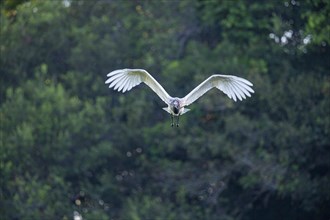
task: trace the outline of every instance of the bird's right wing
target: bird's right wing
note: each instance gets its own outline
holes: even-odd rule
[[[109,77],[105,82],[105,84],[110,84],[109,87],[110,88],[114,87],[114,90],[122,91],[123,93],[130,90],[134,87],[138,85],[142,82],[143,82],[151,88],[166,104],[169,104],[169,99],[171,98],[169,95],[161,85],[145,70],[141,69],[119,69],[121,70],[116,70],[111,72],[106,76]]]
[[[239,77],[228,75],[213,75],[204,81],[188,94],[183,98],[183,102],[185,106],[189,105],[195,101],[204,94],[212,88],[216,88],[224,92],[227,96],[237,102],[237,98],[241,100],[246,98],[246,96],[250,97],[252,95],[249,93],[254,93],[254,90],[249,86],[253,86],[253,84],[247,80]]]

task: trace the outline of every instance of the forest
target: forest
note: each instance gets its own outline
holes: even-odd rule
[[[185,220],[197,219],[218,220],[330,220],[330,0],[324,0],[139,0],[2,0],[1,5],[0,66],[0,218],[4,220],[56,219],[65,220]],[[109,89],[105,82],[108,72],[125,68],[138,68],[147,70],[173,96],[183,97],[211,74],[223,74],[239,76],[252,82],[255,93],[246,100],[235,102],[219,90],[213,89],[188,107],[192,110],[180,117],[180,127],[171,127],[171,116],[161,109],[166,105],[147,85],[141,84],[125,94]]]

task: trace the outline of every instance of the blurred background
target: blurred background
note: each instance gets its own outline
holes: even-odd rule
[[[1,4],[1,104],[0,108],[1,136],[0,160],[1,184],[0,215],[3,220],[34,219],[88,219],[159,220],[222,219],[226,220],[279,219],[330,219],[330,81],[329,77],[330,63],[330,2],[326,0],[282,1],[232,0],[162,0],[81,1],[75,0],[3,0]],[[211,91],[189,107],[193,110],[180,118],[180,128],[170,127],[170,116],[161,108],[166,106],[144,83],[124,95],[108,88],[104,83],[107,73],[121,68],[143,68],[150,72],[164,87],[170,95],[183,97],[211,74],[228,74],[240,76],[254,83],[255,95],[241,102],[234,102],[218,90]]]

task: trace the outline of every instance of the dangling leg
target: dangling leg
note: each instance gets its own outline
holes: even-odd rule
[[[177,120],[176,127],[179,127],[179,121],[180,113],[177,117]]]
[[[174,124],[173,121],[174,116],[171,114],[171,126],[172,128]]]

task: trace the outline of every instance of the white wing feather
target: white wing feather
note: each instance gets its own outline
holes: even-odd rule
[[[130,90],[134,87],[138,85],[142,82],[143,82],[151,88],[166,104],[169,104],[170,97],[163,87],[145,70],[141,69],[119,69],[121,70],[116,70],[111,72],[106,76],[109,77],[105,82],[105,84],[110,84],[109,87],[110,88],[114,87],[114,90],[122,91],[123,93]]]
[[[213,75],[204,81],[188,94],[183,98],[183,102],[185,106],[189,105],[195,101],[204,94],[208,91],[214,87],[224,92],[227,96],[237,102],[237,97],[241,101],[246,98],[247,95],[249,98],[254,91],[251,87],[254,85],[247,80],[239,77],[228,75]]]

